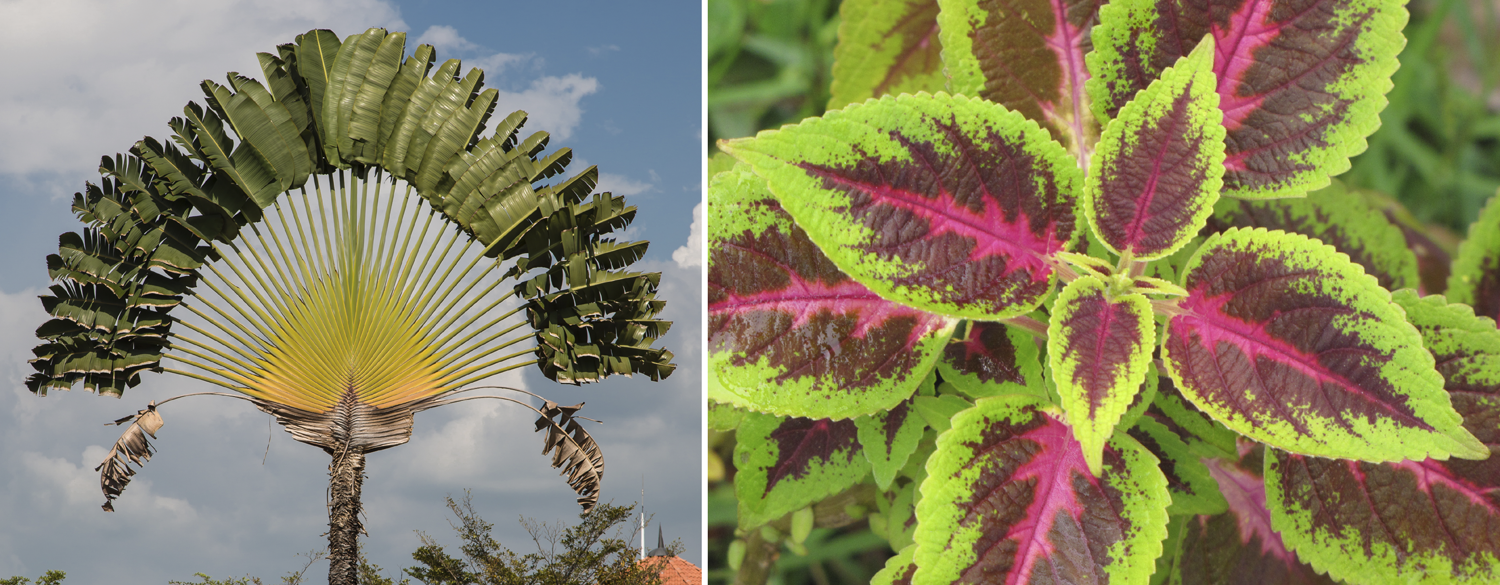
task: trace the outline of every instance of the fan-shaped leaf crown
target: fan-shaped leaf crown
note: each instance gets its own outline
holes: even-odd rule
[[[436,52],[424,44],[407,56],[405,34],[374,29],[341,39],[328,30],[313,30],[259,57],[263,81],[230,72],[224,84],[203,81],[204,103],[190,103],[170,122],[171,140],[143,138],[126,153],[101,159],[101,180],[75,195],[73,209],[86,228],[63,236],[47,267],[56,283],[42,302],[52,318],[39,328],[29,387],[38,394],[82,382],[88,390],[117,396],[140,381],[139,372],[170,370],[218,383],[270,403],[307,412],[328,412],[351,391],[361,404],[380,409],[421,400],[503,370],[497,364],[532,352],[544,375],[566,383],[590,382],[612,374],[671,375],[671,352],[650,346],[671,324],[655,319],[665,303],[654,298],[660,275],[625,271],[646,251],[647,242],[617,242],[609,235],[633,221],[636,210],[608,193],[591,195],[598,177],[595,167],[564,177],[573,154],[566,147],[547,154],[548,134],[519,135],[527,114],[512,112],[485,134],[499,93],[482,87],[483,72],[450,59],[434,68]],[[522,313],[535,331],[536,350],[490,359],[507,342],[495,316]],[[497,279],[483,280],[495,269],[519,282],[497,300]],[[191,372],[163,366],[164,356],[197,367]],[[512,295],[510,313],[497,310]]]

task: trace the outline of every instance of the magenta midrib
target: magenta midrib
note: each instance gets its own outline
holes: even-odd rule
[[[986,82],[986,87],[989,79],[984,73],[986,65],[998,67],[1013,80],[1014,86],[1025,91],[1032,101],[1036,103],[1043,112],[1050,118],[1052,114],[1051,104],[1035,93],[1034,89],[1023,82],[1021,77],[1015,73],[1008,61],[1002,58],[990,58],[981,62],[982,76]],[[1022,18],[1018,20],[1047,45],[1049,41],[1048,37],[1035,27],[1029,19]],[[1021,13],[1020,8],[1012,4],[1008,7],[1015,13]],[[998,27],[999,23],[990,25],[987,21],[987,27]],[[979,32],[976,28],[975,35]],[[993,57],[993,55],[984,55]]]
[[[1487,495],[1500,491],[1500,487],[1482,487],[1454,474],[1441,463],[1430,458],[1421,461],[1404,460],[1388,464],[1395,468],[1409,471],[1415,475],[1419,487],[1431,497],[1433,485],[1442,485],[1458,493],[1493,516],[1500,516],[1500,508],[1488,499]]]
[[[1100,378],[1112,378],[1113,372],[1119,369],[1122,364],[1116,363],[1107,363],[1103,354],[1110,336],[1110,328],[1114,319],[1114,315],[1117,305],[1104,298],[1104,294],[1100,291],[1097,302],[1104,304],[1100,323],[1097,329],[1095,355],[1086,379],[1088,386],[1085,390],[1085,394],[1088,400],[1088,408],[1091,421],[1094,417],[1099,404],[1103,399],[1101,389]],[[1108,391],[1113,384],[1104,384],[1102,390]]]
[[[740,315],[756,312],[779,311],[796,313],[792,327],[805,326],[817,312],[825,309],[834,314],[856,314],[856,325],[850,336],[861,338],[877,323],[895,316],[908,315],[923,317],[929,314],[879,298],[857,283],[850,282],[840,287],[803,287],[803,294],[792,295],[785,293],[787,289],[744,295],[731,294],[723,301],[709,305],[710,314],[725,315]],[[854,292],[839,292],[839,288],[852,289]]]
[[[1071,122],[1073,138],[1082,162],[1088,157],[1084,151],[1083,105],[1084,100],[1082,95],[1084,83],[1089,79],[1089,73],[1082,63],[1083,54],[1077,49],[1083,34],[1082,27],[1074,27],[1067,19],[1066,8],[1061,0],[1050,0],[1054,12],[1055,26],[1052,37],[1043,37],[1048,47],[1056,53],[1065,66],[1064,87],[1058,89],[1060,95],[1066,93],[1070,95],[1073,114]],[[1087,173],[1087,163],[1082,166]]]
[[[1247,0],[1240,10],[1230,17],[1229,31],[1223,31],[1215,23],[1210,30],[1215,38],[1230,41],[1216,44],[1214,70],[1219,84],[1220,107],[1224,112],[1223,124],[1229,129],[1236,129],[1243,118],[1232,118],[1230,112],[1239,108],[1242,102],[1261,103],[1261,95],[1241,100],[1235,90],[1243,80],[1243,75],[1253,63],[1252,52],[1268,44],[1279,32],[1279,27],[1269,26],[1265,20],[1268,16],[1272,0]],[[1259,23],[1261,30],[1252,36],[1248,33],[1253,23]],[[1246,44],[1246,36],[1251,36],[1255,42]]]
[[[1190,320],[1196,320],[1200,326],[1195,329],[1207,347],[1214,342],[1223,341],[1240,347],[1253,366],[1255,358],[1271,353],[1280,354],[1282,363],[1290,364],[1298,371],[1318,382],[1332,381],[1348,392],[1364,399],[1367,404],[1375,405],[1409,425],[1431,431],[1431,426],[1412,415],[1402,412],[1336,373],[1323,367],[1312,357],[1265,331],[1264,326],[1250,323],[1223,314],[1220,309],[1236,292],[1227,293],[1211,299],[1201,296],[1201,290],[1196,290],[1180,305],[1189,313],[1172,319],[1172,323],[1181,323],[1190,329],[1172,328],[1183,336],[1192,330]],[[1238,343],[1214,332],[1227,334],[1243,341]],[[1338,348],[1336,350],[1373,351],[1365,348]]]
[[[1261,541],[1261,553],[1278,559],[1290,566],[1295,566],[1299,561],[1285,549],[1278,533],[1273,530],[1269,511],[1267,507],[1263,480],[1243,470],[1232,467],[1230,463],[1216,458],[1201,458],[1211,476],[1217,484],[1235,518],[1240,535],[1241,545],[1248,545],[1253,536],[1259,536]]]
[[[830,173],[824,177],[853,189],[858,189],[868,194],[871,200],[867,206],[884,205],[905,210],[929,222],[929,232],[921,239],[930,239],[946,233],[952,233],[973,240],[975,245],[968,258],[970,262],[994,255],[1021,260],[1008,263],[1002,276],[1007,276],[1022,268],[1030,268],[1032,281],[1045,280],[1050,277],[1050,265],[1042,259],[1061,249],[1063,244],[1050,241],[1056,227],[1050,223],[1047,231],[1048,241],[1039,240],[1030,230],[1020,227],[1029,224],[1029,218],[1019,209],[1010,221],[1006,221],[998,203],[988,196],[983,198],[984,214],[978,217],[968,214],[944,213],[966,208],[959,205],[951,194],[943,192],[934,200],[916,194],[882,185],[872,185]],[[1011,229],[1001,232],[987,231],[988,226],[1003,226]],[[1009,253],[995,253],[994,249]]]
[[[1141,196],[1135,200],[1138,204],[1127,234],[1127,249],[1136,249],[1145,238],[1141,233],[1146,217],[1151,214],[1151,204],[1154,199],[1163,159],[1173,140],[1163,140],[1160,150],[1154,159],[1152,171],[1147,183],[1143,188]],[[1170,125],[1167,136],[1176,136],[1176,131],[1181,121],[1172,115]],[[1183,94],[1191,99],[1192,83],[1191,78]],[[1111,200],[1105,197],[1105,201]]]
[[[1014,585],[1024,582],[1038,558],[1053,553],[1052,546],[1044,537],[1050,530],[1058,512],[1068,512],[1075,520],[1081,515],[1076,509],[1080,507],[1075,495],[1069,488],[1069,472],[1077,470],[1098,490],[1098,480],[1088,474],[1080,446],[1067,426],[1045,414],[1037,414],[1044,417],[1047,424],[1024,434],[1010,438],[988,448],[985,453],[975,453],[975,459],[1009,446],[1013,441],[1026,440],[1034,442],[1043,447],[1042,452],[1015,469],[1007,480],[982,496],[971,501],[988,501],[994,493],[1008,484],[1034,477],[1038,478],[1038,485],[1033,489],[1038,496],[1028,506],[1024,518],[1009,529],[1004,537],[994,541],[994,547],[1013,539],[1017,542],[1016,560],[1006,577],[1005,585]],[[968,525],[975,520],[972,509],[961,524]],[[1054,498],[1060,483],[1063,487],[1063,496]],[[988,551],[976,551],[976,557],[983,558]]]

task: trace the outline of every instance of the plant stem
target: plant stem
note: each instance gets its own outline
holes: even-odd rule
[[[343,452],[332,452],[333,460],[330,466],[328,556],[330,564],[328,581],[329,585],[358,585],[358,537],[362,530],[359,515],[361,511],[360,499],[365,465],[364,453],[355,449],[349,449]]]
[[[1027,315],[1023,315],[1015,317],[1004,319],[1001,322],[1008,325],[1020,328],[1029,332],[1036,336],[1044,339],[1048,337],[1047,324]]]

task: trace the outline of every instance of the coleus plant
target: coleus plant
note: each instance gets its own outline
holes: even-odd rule
[[[862,518],[897,551],[875,580],[881,583],[1070,583],[1493,582],[1500,579],[1500,465],[1491,457],[1500,437],[1500,208],[1491,204],[1454,261],[1445,299],[1411,251],[1425,240],[1368,196],[1334,181],[1378,126],[1408,13],[1391,0],[1217,0],[1195,4],[1146,1],[851,0],[844,4],[830,112],[753,138],[723,141],[710,186],[709,399],[718,429],[736,429],[735,484],[741,530],[729,556],[741,581],[756,582],[783,542],[797,552],[813,526],[837,526]]]

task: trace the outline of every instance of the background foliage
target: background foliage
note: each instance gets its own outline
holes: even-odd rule
[[[1500,3],[1492,0],[1416,0],[1408,5],[1412,17],[1405,31],[1407,41],[1380,128],[1369,140],[1369,147],[1340,178],[1349,186],[1370,189],[1394,196],[1451,255],[1487,199],[1500,187],[1500,36]],[[709,108],[708,157],[717,154],[716,140],[746,136],[823,113],[829,98],[829,84],[839,23],[838,3],[830,0],[708,0]],[[838,529],[815,529],[796,550],[784,549],[769,574],[768,583],[801,584],[806,583],[867,582],[893,553],[884,539],[871,532],[865,519]],[[734,433],[713,430],[714,415],[710,416],[708,467],[709,581],[724,583],[733,579],[727,561],[737,522],[733,483]],[[711,163],[710,174],[724,169]]]

